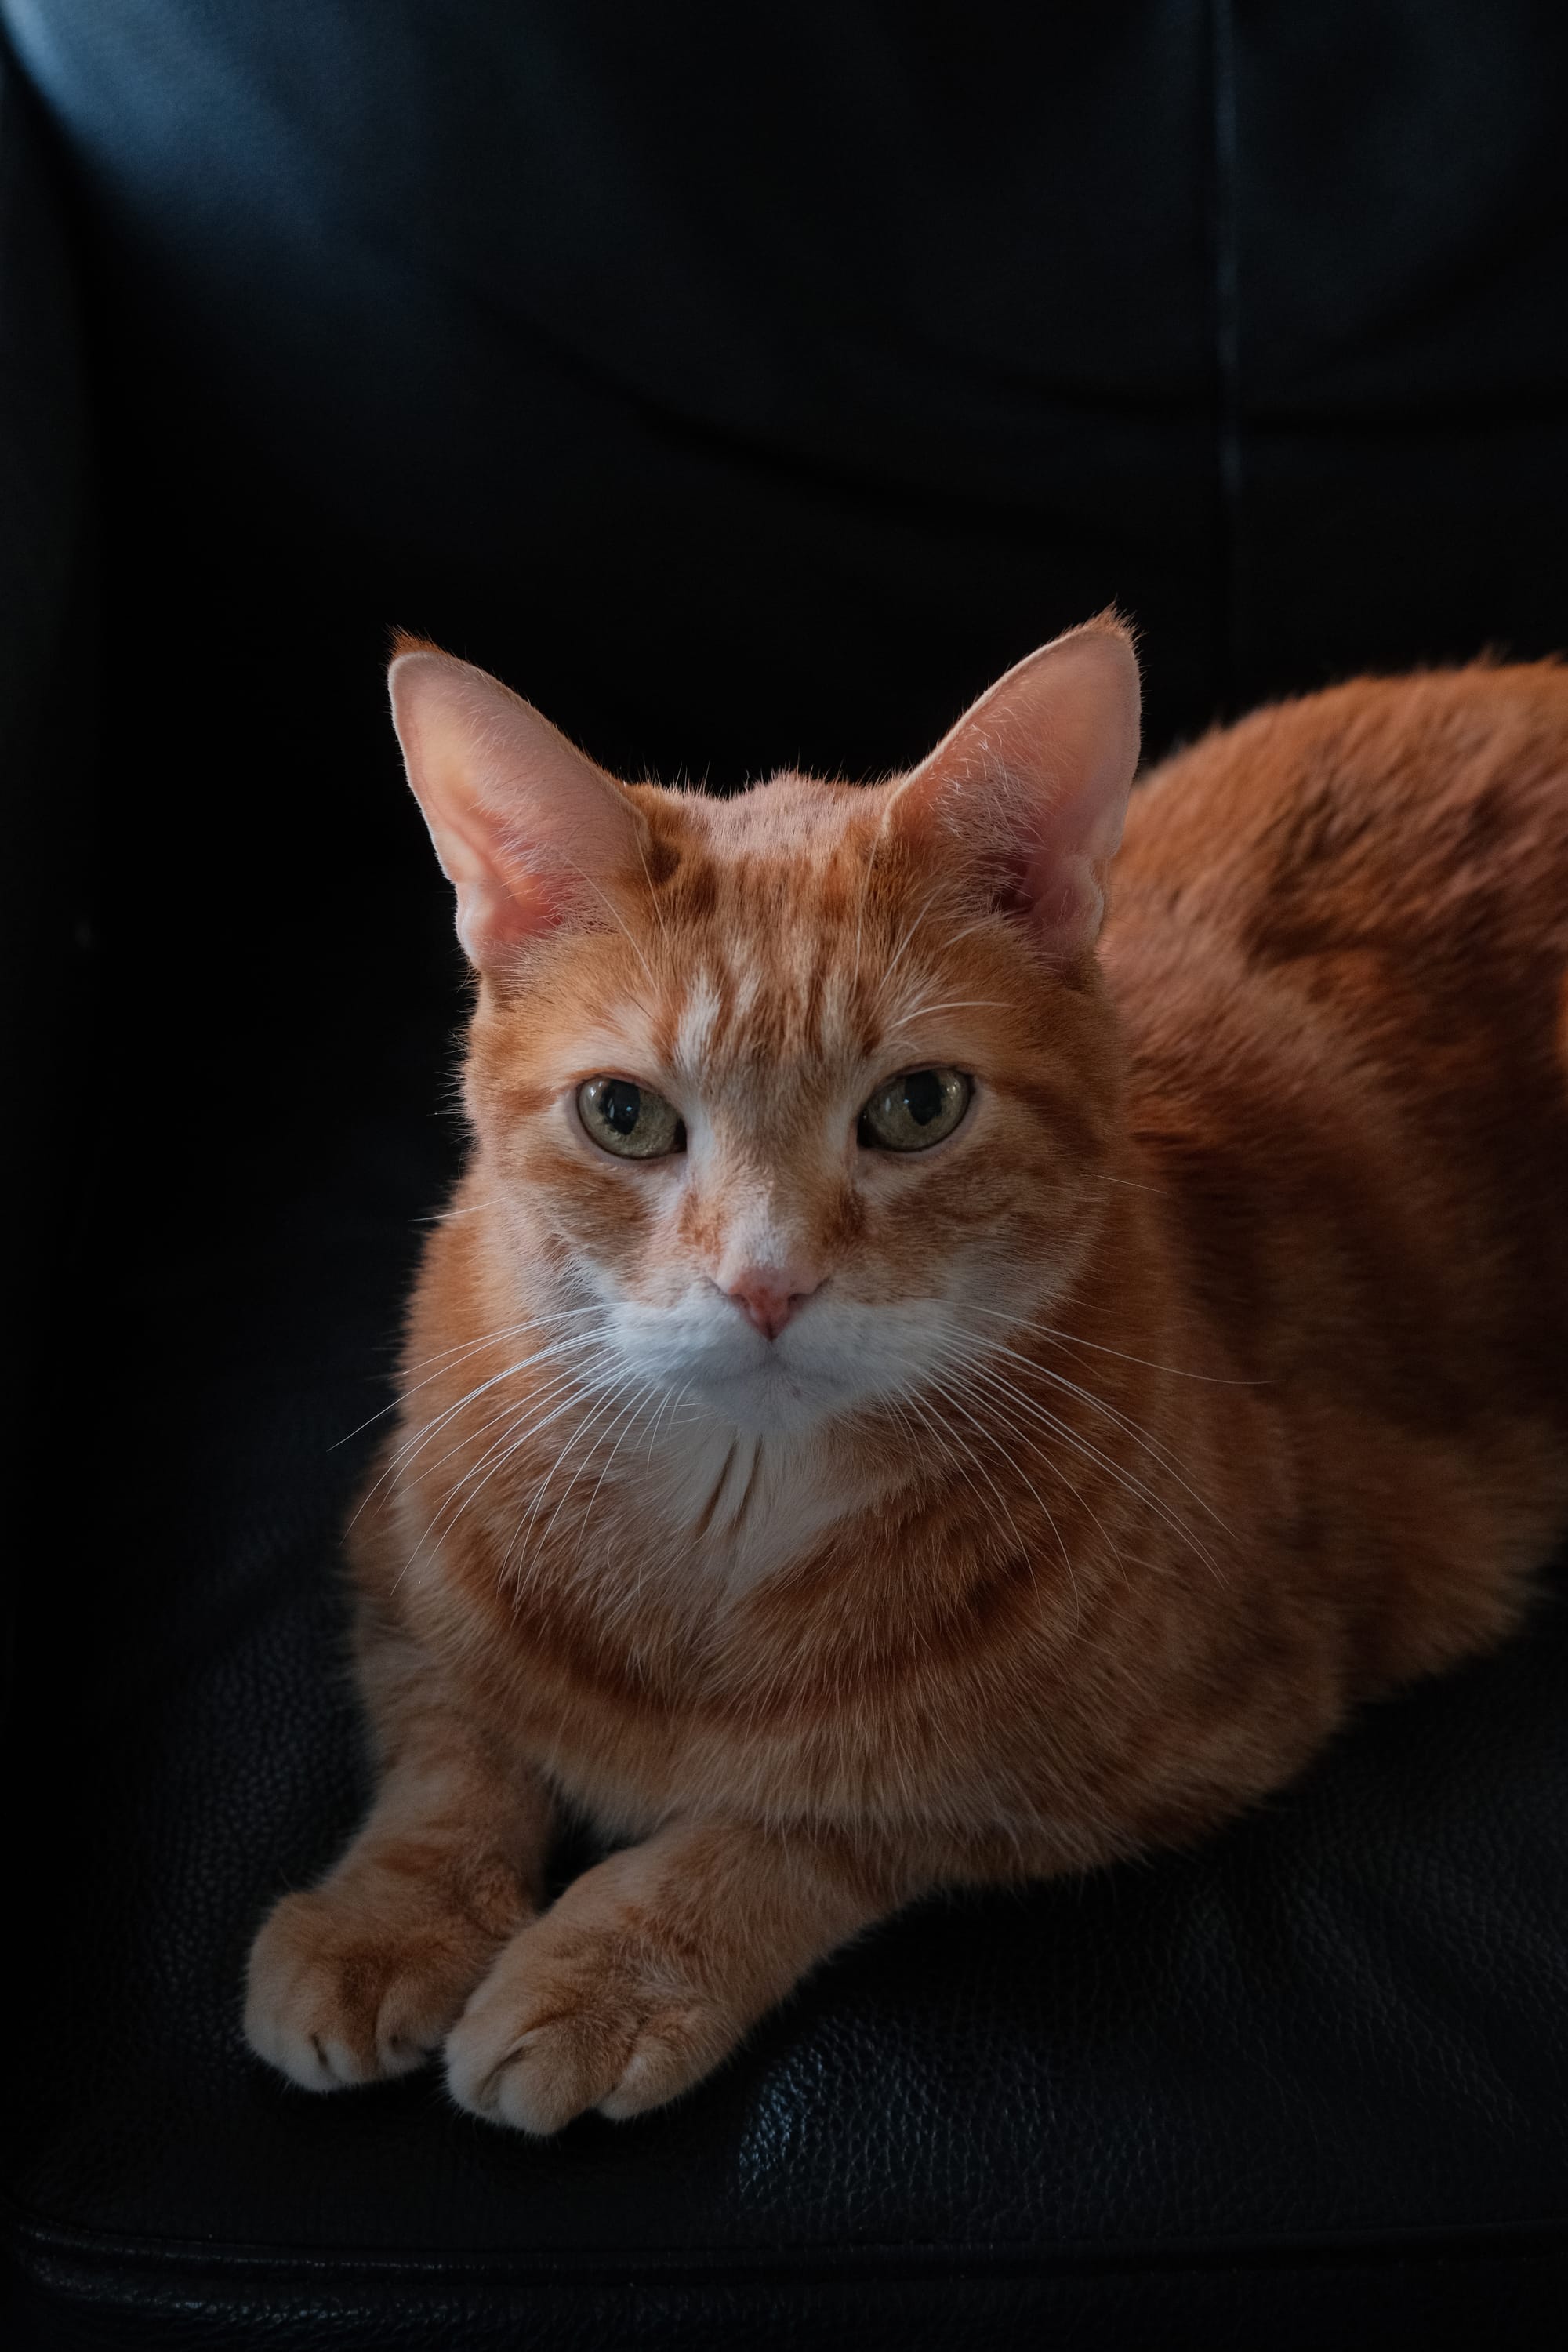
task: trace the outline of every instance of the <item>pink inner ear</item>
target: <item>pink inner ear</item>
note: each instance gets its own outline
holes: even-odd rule
[[[894,821],[969,842],[980,870],[995,876],[994,904],[1030,924],[1039,945],[1066,962],[1091,950],[1103,920],[1106,869],[1120,844],[1126,805],[1140,751],[1140,686],[1129,634],[1119,621],[1106,616],[1062,637],[1019,663],[978,701],[896,794],[889,814]]]
[[[394,714],[411,786],[421,804],[442,866],[456,889],[458,929],[466,953],[479,971],[500,971],[530,938],[603,902],[604,887],[614,877],[636,869],[643,820],[624,791],[529,705],[487,674],[429,647],[400,654],[388,675]]]

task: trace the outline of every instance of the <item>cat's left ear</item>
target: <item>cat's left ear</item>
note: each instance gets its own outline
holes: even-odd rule
[[[1016,665],[971,708],[930,756],[895,790],[887,819],[936,855],[965,858],[997,904],[1024,919],[1047,953],[1065,966],[1078,962],[1094,945],[1104,917],[1106,869],[1118,848],[1140,749],[1141,688],[1131,632],[1114,613],[1107,613],[1050,643]]]

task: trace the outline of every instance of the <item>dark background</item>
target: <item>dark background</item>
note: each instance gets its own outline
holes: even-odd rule
[[[1568,1633],[1558,1607],[1510,1654],[1369,1720],[1299,1793],[1197,1856],[898,1926],[820,1981],[720,2081],[671,2116],[535,2149],[447,2116],[429,2084],[313,2105],[262,2076],[238,2048],[236,1991],[249,1931],[272,1894],[326,1862],[353,1815],[359,1771],[331,1574],[334,1532],[379,1406],[408,1266],[460,1150],[448,1087],[463,984],[445,895],[396,763],[380,677],[388,625],[412,625],[501,674],[612,767],[729,786],[784,761],[859,776],[910,760],[1009,661],[1114,599],[1142,628],[1153,752],[1265,698],[1352,673],[1568,642],[1568,19],[1558,5],[1436,0],[1104,0],[1091,7],[592,5],[549,0],[8,0],[0,125],[0,740],[6,798],[8,1482],[20,1530],[10,1770],[24,1908],[9,2177],[23,2216],[20,2339],[51,2343],[862,2341],[875,2314],[917,2341],[1251,2342],[1550,2341],[1568,2194]]]

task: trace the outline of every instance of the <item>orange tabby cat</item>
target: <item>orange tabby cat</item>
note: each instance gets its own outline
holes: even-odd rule
[[[252,1958],[247,2029],[257,2051],[312,2089],[399,2073],[442,2048],[452,2094],[475,2113],[543,2134],[587,2108],[626,2117],[687,2089],[826,1953],[922,1891],[1078,1869],[1205,1830],[1293,1775],[1361,1698],[1495,1642],[1519,1617],[1529,1571],[1568,1517],[1568,672],[1541,665],[1359,683],[1263,713],[1176,758],[1136,796],[1100,931],[1138,750],[1138,676],[1126,631],[1104,616],[1020,663],[910,776],[864,789],[783,775],[729,802],[611,780],[482,672],[411,641],[392,666],[395,721],[479,980],[467,1069],[472,1164],[426,1257],[410,1319],[400,1431],[353,1530],[361,1675],[380,1756],[375,1806],[337,1869],[272,1912]],[[625,1843],[541,1910],[541,1861],[563,1801]]]

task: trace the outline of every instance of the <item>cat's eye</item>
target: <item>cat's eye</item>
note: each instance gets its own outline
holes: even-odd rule
[[[910,1152],[927,1150],[954,1131],[963,1117],[973,1093],[973,1081],[961,1071],[946,1066],[915,1070],[899,1076],[878,1089],[861,1109],[857,1138],[863,1148]]]
[[[652,1160],[685,1150],[687,1139],[684,1125],[673,1106],[654,1091],[626,1079],[600,1076],[586,1081],[577,1089],[576,1103],[581,1122],[590,1138],[607,1152],[626,1159]]]

